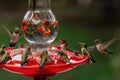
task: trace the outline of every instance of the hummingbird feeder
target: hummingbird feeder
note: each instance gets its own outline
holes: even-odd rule
[[[5,53],[9,53],[11,59],[8,60],[4,63],[0,64],[0,68],[4,69],[13,73],[20,74],[25,76],[34,78],[34,80],[48,80],[49,77],[52,76],[56,75],[60,73],[65,72],[74,68],[77,66],[84,64],[88,62],[89,62],[89,57],[83,54],[79,54],[79,52],[76,56],[76,52],[72,50],[67,49],[63,49],[64,43],[63,46],[61,42],[60,41],[60,45],[51,46],[52,42],[54,41],[57,36],[58,32],[58,22],[55,17],[51,9],[51,1],[49,0],[28,0],[28,10],[25,15],[23,19],[21,29],[25,39],[29,42],[31,48],[28,50],[31,54],[26,56],[25,59],[24,63],[25,64],[21,65],[23,56],[23,53],[27,52],[27,48],[25,47],[20,47],[16,48],[12,47],[6,47],[5,49]],[[47,53],[46,55],[42,52],[46,51]],[[42,64],[42,61],[46,61],[44,62]],[[0,61],[2,61],[2,57],[1,59]],[[42,66],[40,65],[43,64]],[[67,61],[66,59],[67,57]]]

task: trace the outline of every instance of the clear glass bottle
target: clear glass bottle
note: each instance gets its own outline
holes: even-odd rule
[[[22,27],[21,27],[24,34],[26,40],[31,44],[34,49],[37,49],[37,51],[49,48],[50,44],[54,41],[57,35],[58,31],[58,22],[55,17],[51,9],[51,1],[49,0],[28,0],[28,10],[24,17],[23,21],[22,22]]]

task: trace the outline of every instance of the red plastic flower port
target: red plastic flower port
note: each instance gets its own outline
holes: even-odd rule
[[[43,37],[45,37],[51,33],[51,31],[52,30],[48,29],[47,30],[43,32]]]
[[[37,32],[40,32],[43,31],[41,32],[45,31],[45,27],[43,26],[41,27],[39,27],[37,28]]]
[[[22,31],[28,30],[26,29],[29,27],[25,26],[22,26]]]
[[[22,31],[24,31],[28,28],[27,25],[27,21],[24,20],[22,23]]]
[[[37,32],[41,32],[42,31],[41,27],[38,27],[37,30]]]
[[[47,77],[56,75],[56,74],[64,72],[72,69],[79,65],[87,63],[89,60],[90,59],[86,56],[81,54],[76,55],[78,56],[74,55],[74,53],[70,51],[66,51],[66,53],[68,56],[70,60],[70,62],[71,63],[67,64],[58,57],[56,52],[60,50],[61,49],[60,46],[54,46],[49,49],[51,50],[47,50],[51,53],[49,54],[48,54],[51,58],[52,56],[52,60],[51,62],[47,62],[43,67],[44,68],[40,68],[39,65],[38,61],[37,61],[35,56],[29,57],[27,61],[27,65],[23,66],[20,65],[21,61],[20,59],[15,59],[15,57],[22,55],[20,54],[15,55],[11,58],[13,59],[9,61],[5,64],[0,65],[0,67],[8,71],[13,72],[19,74],[21,74],[25,76],[32,77],[35,79],[33,80],[40,80],[38,79],[47,80]],[[20,52],[20,49],[7,49],[12,52],[11,53],[11,54],[15,54]]]

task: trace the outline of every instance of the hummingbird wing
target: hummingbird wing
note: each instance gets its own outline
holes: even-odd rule
[[[114,54],[111,50],[107,49],[104,49],[104,53],[107,54]]]
[[[1,62],[0,63],[4,63],[8,61],[10,56],[9,57],[9,53],[5,53],[2,57]]]
[[[91,52],[92,51],[95,49],[95,46],[90,46],[86,48],[88,49],[87,50]]]
[[[44,66],[47,61],[47,55],[43,55],[42,53],[41,58],[40,68],[42,68]]]
[[[118,39],[114,38],[110,40],[103,43],[102,46],[104,46],[104,50],[105,49],[110,45]]]
[[[88,49],[83,49],[83,53],[87,56],[90,57],[90,53],[86,50]]]
[[[61,57],[61,59],[67,63],[69,63],[69,59],[67,55],[68,54],[66,54],[62,51],[59,52],[59,53]]]
[[[7,53],[5,53],[2,58],[2,61],[5,61],[7,57]]]
[[[29,53],[26,51],[24,51],[22,55],[21,66],[25,65],[27,58]]]
[[[62,61],[63,59],[66,63],[69,62],[68,56],[66,55],[61,55]]]
[[[9,35],[10,38],[12,35],[12,31],[11,31],[4,25],[2,25],[2,26]]]
[[[0,54],[4,51],[2,50],[4,49],[0,48]]]
[[[67,54],[64,53],[63,56],[63,61],[64,59],[66,63],[69,63],[70,61],[67,55]]]

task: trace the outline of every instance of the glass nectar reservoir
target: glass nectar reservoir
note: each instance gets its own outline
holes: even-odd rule
[[[28,0],[28,10],[24,17],[24,18],[22,22],[22,27],[21,27],[24,34],[25,38],[29,43],[33,45],[37,45],[37,46],[46,48],[49,47],[49,46],[55,39],[57,35],[58,31],[58,22],[55,17],[51,9],[51,1],[49,0]]]

